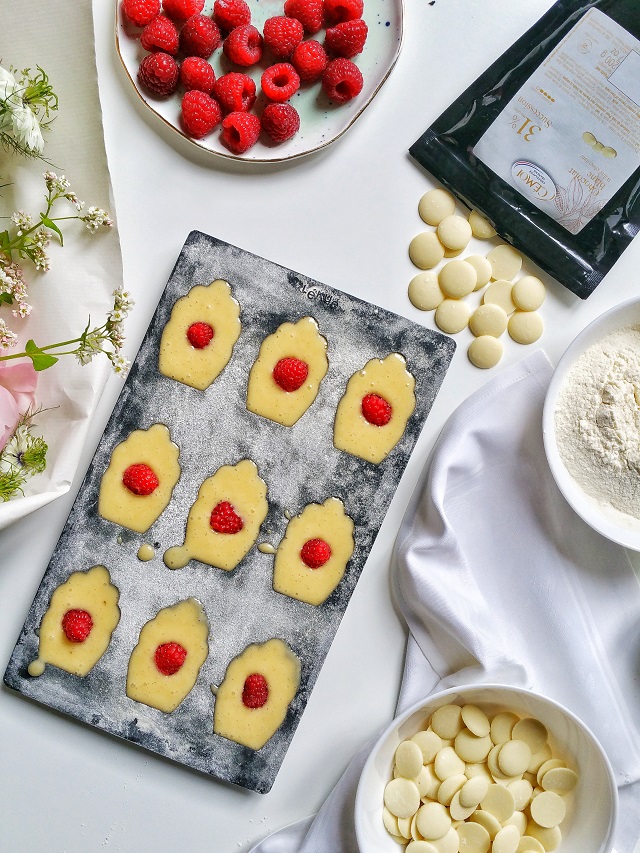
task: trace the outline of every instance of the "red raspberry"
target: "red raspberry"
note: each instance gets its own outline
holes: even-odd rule
[[[160,12],[160,0],[123,0],[122,7],[124,14],[129,21],[136,26],[143,27],[150,23]]]
[[[163,6],[165,13],[175,21],[184,21],[193,15],[201,12],[204,6],[204,0],[163,0]]]
[[[333,25],[349,20],[353,20],[361,17],[364,9],[364,0],[324,0],[324,7],[325,17],[328,24]]]
[[[294,67],[289,63],[280,63],[268,67],[263,73],[261,77],[261,84],[264,94],[273,101],[282,102],[289,100],[299,88],[300,84],[300,79]]]
[[[132,493],[139,496],[147,496],[153,493],[159,484],[158,478],[152,468],[144,463],[138,463],[129,466],[123,473],[122,481],[124,486]]]
[[[224,112],[248,111],[256,100],[256,88],[255,83],[248,75],[238,72],[231,72],[218,78],[214,87],[214,94]]]
[[[197,349],[203,349],[209,345],[214,336],[214,329],[208,324],[204,322],[197,322],[190,325],[186,334],[189,341],[192,346]]]
[[[371,424],[377,426],[384,426],[391,420],[392,414],[392,407],[385,399],[375,394],[368,394],[362,399],[361,406],[361,410],[364,417]]]
[[[329,98],[336,103],[341,104],[346,102],[357,96],[363,89],[363,78],[359,68],[349,59],[337,58],[330,61],[322,75],[322,87]]]
[[[174,58],[165,52],[156,52],[145,55],[139,67],[138,78],[142,85],[153,93],[164,96],[172,94],[177,88],[179,77],[179,68]]]
[[[207,59],[221,43],[221,37],[218,27],[211,18],[200,14],[195,14],[186,21],[180,33],[180,49],[185,56],[196,56]]]
[[[264,706],[268,699],[269,691],[268,684],[265,677],[259,673],[254,673],[246,677],[244,684],[242,695],[242,701],[245,706],[252,709],[260,708]]]
[[[317,40],[308,40],[298,45],[295,49],[291,58],[291,61],[299,75],[300,79],[302,83],[309,83],[314,82],[321,77],[327,64],[327,56],[324,48]]]
[[[159,15],[147,25],[141,34],[140,39],[141,46],[148,52],[162,51],[171,55],[176,55],[179,45],[179,36],[178,31],[175,25],[170,19],[163,15]]]
[[[325,45],[327,52],[340,57],[351,58],[362,52],[368,33],[367,24],[361,19],[355,19],[338,24],[334,27],[328,28],[325,35]]]
[[[215,532],[223,534],[235,534],[241,531],[244,527],[244,523],[242,519],[237,513],[230,502],[226,501],[221,501],[213,509],[210,516],[210,526]]]
[[[307,363],[299,359],[292,357],[286,357],[279,360],[276,364],[272,373],[274,380],[279,387],[286,392],[293,392],[299,389],[303,385],[307,378],[308,374],[308,367]]]
[[[300,125],[300,118],[298,113],[294,107],[288,104],[269,103],[265,108],[262,114],[261,119],[262,128],[271,138],[275,142],[282,142],[287,140],[295,135],[299,129]]]
[[[263,29],[264,43],[271,51],[276,58],[283,59],[288,59],[298,44],[302,41],[304,33],[303,25],[296,19],[283,16],[276,16],[266,20]]]
[[[180,81],[186,90],[198,90],[210,95],[213,90],[215,82],[215,74],[211,65],[205,60],[199,57],[191,56],[184,59],[180,68]]]
[[[300,556],[305,565],[312,569],[317,569],[324,565],[330,559],[332,552],[331,548],[327,542],[319,538],[315,538],[305,542],[300,552]]]
[[[258,139],[261,127],[260,119],[255,115],[242,111],[235,111],[226,116],[223,120],[221,137],[222,141],[234,154],[243,154],[252,147]]]
[[[250,66],[260,61],[263,51],[263,39],[257,28],[250,24],[235,27],[225,39],[223,45],[223,50],[228,59],[235,64],[246,67]]]
[[[297,19],[302,23],[305,33],[312,35],[316,33],[322,28],[324,15],[323,4],[323,0],[286,0],[284,7],[285,16]]]
[[[194,89],[186,92],[182,99],[181,110],[182,123],[187,134],[196,139],[202,138],[212,131],[220,122],[222,117],[219,104],[206,93]]]
[[[227,33],[239,26],[246,25],[251,22],[251,11],[245,0],[215,0],[213,10],[213,18],[220,28]]]
[[[170,676],[176,673],[182,667],[187,655],[187,651],[181,644],[174,642],[168,642],[158,646],[155,651],[154,658],[157,669],[165,676]]]
[[[65,635],[70,642],[77,643],[81,643],[85,641],[89,635],[93,627],[93,620],[89,612],[81,609],[70,609],[64,615],[62,619],[62,628]]]

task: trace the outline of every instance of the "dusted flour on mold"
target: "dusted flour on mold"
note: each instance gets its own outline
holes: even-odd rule
[[[570,370],[558,395],[555,416],[556,439],[559,452],[569,472],[587,494],[605,510],[612,510],[617,520],[634,527],[640,526],[640,326],[630,326],[611,333],[585,351]]]

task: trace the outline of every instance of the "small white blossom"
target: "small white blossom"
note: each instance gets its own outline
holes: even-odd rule
[[[131,365],[130,361],[123,356],[119,354],[117,355],[113,355],[111,359],[113,367],[115,373],[124,376],[126,376],[129,371]]]
[[[88,209],[85,215],[79,218],[85,223],[88,230],[95,231],[101,226],[111,227],[113,223],[108,213],[100,208],[91,205]]]
[[[12,121],[13,133],[17,141],[30,151],[39,155],[44,151],[44,140],[38,120],[36,116],[28,106],[17,106],[12,109]]]
[[[8,329],[4,320],[0,317],[0,348],[5,350],[16,345],[17,341],[17,335]]]
[[[18,227],[18,236],[21,236],[23,232],[29,230],[34,224],[33,218],[28,214],[21,210],[13,213],[11,217],[12,222]]]

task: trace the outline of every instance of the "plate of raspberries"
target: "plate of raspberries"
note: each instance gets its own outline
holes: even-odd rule
[[[339,138],[354,122],[373,99],[395,65],[401,46],[403,21],[402,0],[116,0],[116,47],[128,78],[145,105],[183,138],[216,156],[260,162],[289,160],[320,150]]]

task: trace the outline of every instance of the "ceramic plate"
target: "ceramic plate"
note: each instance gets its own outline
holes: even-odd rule
[[[119,1],[116,8],[116,47],[130,82],[145,105],[173,130],[192,144],[213,155],[235,160],[255,162],[274,162],[290,160],[320,150],[333,142],[346,132],[373,99],[387,78],[396,62],[401,47],[403,24],[403,0],[366,0],[363,17],[368,25],[368,38],[363,52],[353,59],[364,76],[364,87],[359,96],[344,105],[334,105],[323,93],[319,82],[301,87],[290,102],[299,112],[301,120],[300,130],[292,139],[280,144],[269,144],[262,134],[258,142],[244,155],[234,155],[221,143],[219,127],[202,140],[195,140],[185,134],[180,124],[180,90],[168,99],[153,95],[138,84],[137,75],[139,64],[146,53],[139,44],[139,29],[133,29],[124,21]],[[267,59],[250,69],[240,69],[228,62],[219,47],[210,59],[217,77],[232,70],[245,71],[255,80],[258,94],[260,91],[260,74],[271,62]],[[283,0],[263,0],[258,3],[251,2],[252,22],[260,31],[267,18],[283,14]],[[206,0],[203,12],[211,14],[214,0]],[[324,30],[312,37],[322,42],[324,38]]]

